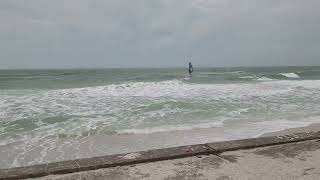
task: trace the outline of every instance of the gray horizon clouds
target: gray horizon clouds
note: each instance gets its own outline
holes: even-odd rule
[[[15,68],[61,68],[156,67],[184,67],[190,60],[197,66],[208,66],[212,67],[225,66],[243,66],[320,65],[320,10],[320,1],[316,0],[203,0],[140,0],[134,1],[124,0],[0,0],[0,69]]]

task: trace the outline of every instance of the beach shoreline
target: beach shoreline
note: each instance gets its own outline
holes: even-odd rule
[[[53,176],[60,177],[64,174],[73,176],[75,174],[68,174],[80,172],[87,174],[89,171],[102,169],[102,172],[111,168],[131,167],[140,166],[141,164],[150,163],[154,164],[158,162],[168,164],[169,160],[180,161],[176,159],[188,158],[190,163],[196,162],[191,157],[201,158],[204,156],[216,157],[212,160],[215,162],[221,162],[225,160],[232,163],[238,163],[237,158],[244,156],[235,155],[231,160],[229,155],[225,156],[221,154],[236,153],[240,153],[247,150],[260,148],[260,151],[267,155],[275,153],[273,151],[283,152],[286,147],[289,146],[289,150],[286,156],[292,158],[292,152],[290,150],[299,148],[301,154],[306,152],[315,151],[311,156],[318,157],[320,147],[318,143],[320,138],[320,131],[316,132],[311,132],[292,134],[281,136],[275,136],[246,139],[230,141],[208,143],[204,144],[198,144],[186,146],[178,146],[170,148],[164,148],[138,152],[121,154],[109,155],[97,157],[77,159],[72,160],[48,163],[22,167],[5,169],[0,169],[0,179],[19,179],[43,177],[48,175]],[[260,156],[252,160],[248,157],[244,158],[252,163],[259,162],[257,159],[261,160]],[[213,164],[204,164],[204,166],[210,168]],[[273,159],[275,159],[270,157],[265,160],[269,162]],[[314,165],[318,164],[319,160],[310,168],[314,169]],[[297,166],[298,168],[306,166],[304,164]],[[257,152],[257,150],[253,150],[253,152]],[[223,158],[219,160],[215,158]],[[272,165],[270,169],[274,169]],[[272,162],[276,164],[279,162]],[[197,166],[196,169],[200,169]],[[199,176],[197,173],[195,176]]]
[[[262,135],[258,137],[280,136],[291,134],[300,133],[315,132],[320,131],[320,123],[314,123],[307,126],[294,128],[290,128],[278,131],[265,133]]]
[[[270,129],[266,126],[259,126],[261,133],[259,134],[252,134],[251,130],[256,132],[256,126],[245,125],[241,128],[226,126],[228,127],[204,128],[178,131],[160,132],[145,134],[130,134],[108,135],[99,135],[84,137],[80,137],[79,139],[65,138],[59,139],[52,146],[60,148],[46,151],[42,159],[35,159],[41,151],[26,153],[14,162],[7,155],[14,146],[14,144],[2,148],[4,152],[0,154],[0,165],[5,168],[25,166],[49,162],[63,161],[71,159],[86,158],[123,153],[142,151],[180,146],[209,143],[252,138],[283,135],[314,131],[320,131],[320,123],[314,123],[308,125],[299,127],[293,126],[288,126],[279,127],[276,129]],[[12,156],[19,157],[18,154],[12,154]]]

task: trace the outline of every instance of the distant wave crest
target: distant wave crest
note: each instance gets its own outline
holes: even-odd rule
[[[272,81],[273,79],[263,76],[256,79],[259,81]]]
[[[300,76],[298,74],[294,73],[280,73],[280,75],[281,75],[288,78],[300,78]]]

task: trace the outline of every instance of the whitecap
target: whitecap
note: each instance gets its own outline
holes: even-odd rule
[[[279,74],[288,78],[300,78],[300,76],[298,74],[294,73],[281,73]]]
[[[272,81],[273,79],[263,76],[262,77],[258,77],[258,79],[256,80],[261,81]]]
[[[255,79],[257,77],[253,76],[243,76],[238,78],[242,79]]]

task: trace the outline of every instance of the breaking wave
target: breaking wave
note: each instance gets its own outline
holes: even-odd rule
[[[288,78],[300,78],[300,76],[298,74],[294,73],[280,73],[280,75],[281,75]]]
[[[61,142],[67,142],[64,148],[68,149],[70,144],[80,142],[77,138],[94,137],[101,135],[112,136],[127,134],[148,134],[162,132],[212,128],[228,128],[228,133],[217,133],[220,137],[243,138],[255,136],[262,132],[272,131],[282,129],[307,125],[304,121],[306,117],[319,115],[320,101],[320,80],[276,80],[265,75],[255,76],[240,75],[245,79],[252,79],[256,82],[234,83],[194,83],[194,77],[189,80],[169,80],[157,82],[130,82],[80,88],[41,90],[36,90],[26,93],[1,91],[0,97],[0,146],[11,148],[10,143],[15,145],[15,151],[25,155],[13,155],[9,158],[16,159],[12,165],[20,165],[22,161],[32,159],[36,162],[43,162],[46,157],[63,157],[58,155],[54,156],[46,152],[52,152],[61,147]],[[42,153],[39,158],[30,158],[31,154],[40,147]],[[281,122],[279,118],[287,120]],[[292,73],[286,76],[293,77]]]
[[[263,77],[258,77],[257,80],[260,81],[272,81],[273,79],[267,77],[261,76]]]

